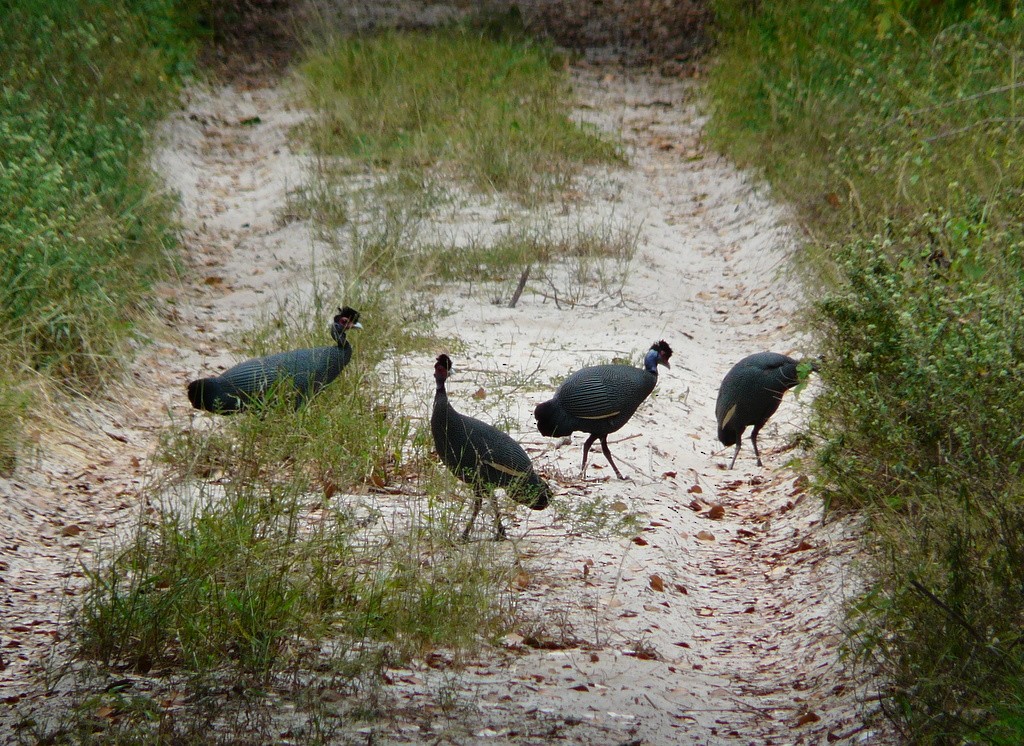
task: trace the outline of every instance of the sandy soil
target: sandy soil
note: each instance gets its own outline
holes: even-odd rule
[[[548,394],[519,394],[510,415],[521,424],[517,435],[554,483],[559,501],[598,496],[642,515],[642,529],[631,539],[597,540],[568,531],[552,514],[520,511],[508,528],[526,569],[518,608],[549,636],[567,643],[562,649],[538,650],[520,635],[509,635],[504,649],[482,656],[458,676],[431,666],[392,672],[395,717],[362,732],[372,742],[750,744],[893,743],[871,692],[839,656],[842,599],[857,587],[857,527],[841,520],[821,524],[821,505],[807,493],[805,480],[788,469],[787,437],[797,430],[809,397],[788,398],[761,438],[765,467],[757,468],[747,442],[733,471],[715,435],[714,402],[721,376],[742,356],[762,349],[807,353],[789,319],[798,303],[796,285],[784,275],[793,240],[783,212],[757,183],[703,146],[701,116],[690,81],[586,67],[573,71],[583,118],[621,134],[630,147],[631,167],[595,177],[586,199],[590,212],[641,227],[641,247],[618,294],[594,297],[570,309],[530,287],[514,309],[493,305],[486,293],[454,291],[448,305],[458,310],[446,323],[468,345],[448,390],[457,409],[473,415],[483,406],[470,396],[488,372],[541,370],[551,378],[611,355],[634,358],[660,337],[674,346],[673,368],[662,373],[656,392],[610,444],[627,482],[615,479],[601,454],[593,455],[587,481],[579,479],[580,435],[569,446],[536,434],[531,409]],[[303,160],[288,148],[286,132],[303,117],[278,89],[238,89],[190,90],[182,111],[170,120],[156,166],[181,197],[189,271],[181,284],[162,288],[164,333],[142,351],[122,400],[74,408],[69,431],[41,433],[40,457],[0,484],[0,653],[0,698],[24,708],[42,703],[47,695],[39,677],[60,628],[61,600],[78,596],[84,584],[79,562],[142,508],[137,502],[161,428],[193,418],[182,387],[194,374],[230,364],[236,335],[269,311],[310,301],[309,270],[323,249],[302,221],[280,221],[287,193],[303,181]],[[430,360],[423,358],[420,384],[430,397]],[[456,714],[436,701],[455,686]],[[10,719],[0,712],[0,734],[9,733]]]

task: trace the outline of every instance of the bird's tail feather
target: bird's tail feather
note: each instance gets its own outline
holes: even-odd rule
[[[220,381],[215,378],[205,378],[192,381],[188,385],[188,396],[193,408],[214,412],[226,407],[229,401],[223,394]]]

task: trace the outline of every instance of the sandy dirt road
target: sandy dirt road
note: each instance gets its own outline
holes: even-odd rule
[[[393,672],[394,718],[354,735],[375,742],[749,744],[892,743],[871,692],[839,656],[842,599],[857,588],[858,540],[855,526],[839,520],[822,525],[820,505],[785,463],[797,453],[786,449],[810,397],[788,398],[761,438],[765,467],[757,468],[747,442],[733,471],[725,470],[731,452],[715,440],[714,401],[720,379],[738,358],[761,349],[810,354],[790,319],[799,303],[797,285],[785,275],[794,242],[784,214],[761,186],[704,146],[697,90],[692,81],[583,66],[573,71],[580,118],[620,134],[629,148],[630,166],[595,175],[581,197],[591,218],[635,226],[641,245],[617,289],[573,306],[554,302],[542,287],[528,288],[514,309],[495,305],[485,293],[453,289],[446,302],[456,313],[445,322],[466,343],[465,368],[448,386],[459,411],[475,414],[472,393],[488,373],[541,371],[553,378],[596,360],[617,356],[635,359],[656,339],[667,339],[676,351],[654,394],[610,443],[627,481],[616,480],[599,452],[592,456],[587,482],[579,478],[582,437],[565,446],[534,431],[531,409],[548,394],[520,394],[508,415],[522,427],[514,432],[554,482],[559,500],[600,498],[642,519],[634,537],[607,539],[570,532],[549,512],[516,516],[510,544],[527,569],[517,603],[522,615],[563,645],[545,651],[518,634],[456,675],[432,666]],[[280,88],[190,90],[182,110],[169,121],[155,164],[180,195],[189,269],[181,283],[161,288],[163,332],[142,352],[121,400],[74,408],[69,431],[43,433],[38,457],[0,485],[1,694],[11,705],[36,706],[47,698],[38,678],[61,624],[61,600],[77,598],[85,582],[80,562],[134,516],[160,430],[193,417],[182,387],[196,372],[230,364],[235,337],[268,312],[310,298],[310,268],[325,249],[303,221],[281,219],[289,191],[303,182],[306,164],[288,145],[287,132],[303,117]],[[446,216],[445,232],[474,230],[489,214]],[[429,391],[430,365],[425,357],[422,376],[410,371],[410,385]],[[456,716],[436,702],[454,687],[460,704]]]

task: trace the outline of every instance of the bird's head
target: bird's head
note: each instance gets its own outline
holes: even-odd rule
[[[356,328],[362,329],[362,325],[359,321],[360,313],[351,307],[346,306],[339,309],[337,313],[334,317],[331,329],[332,338],[340,344],[345,339],[345,334],[349,329]]]
[[[442,354],[437,357],[434,368],[434,375],[435,379],[439,385],[445,381],[452,370],[453,366],[452,362],[449,356],[445,354]]]
[[[656,372],[656,365],[662,365],[667,368],[671,368],[669,361],[673,353],[672,349],[666,341],[661,340],[652,345],[650,349],[645,356],[645,369],[651,372]]]

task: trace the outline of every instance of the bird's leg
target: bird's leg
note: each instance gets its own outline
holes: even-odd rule
[[[736,447],[734,451],[733,457],[729,467],[730,470],[733,469],[741,446],[741,438],[737,438]]]
[[[606,458],[617,476],[620,480],[624,479],[613,460],[607,443],[607,436],[603,436],[599,439],[601,440],[602,450]]]
[[[473,506],[470,518],[462,534],[462,541],[465,542],[469,541],[470,532],[478,513],[481,508],[483,499],[480,488],[478,485],[474,487],[474,499]]]
[[[490,501],[494,512],[495,528],[495,534],[494,541],[500,541],[506,539],[506,532],[501,520],[500,512],[498,502],[494,491],[493,489],[489,491]]]
[[[598,436],[592,433],[585,443],[583,449],[582,474],[584,479],[586,475],[586,466],[589,452],[592,445]]]
[[[751,439],[756,459],[757,466],[762,467],[763,465],[757,446],[757,436],[761,427],[761,424],[755,425],[751,434]]]

